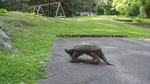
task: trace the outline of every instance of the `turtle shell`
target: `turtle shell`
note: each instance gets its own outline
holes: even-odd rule
[[[76,51],[97,51],[99,48],[99,46],[93,43],[84,43],[76,45],[75,45],[73,49]]]

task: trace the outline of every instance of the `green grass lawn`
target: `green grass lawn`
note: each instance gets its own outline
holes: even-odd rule
[[[111,18],[115,16],[100,16],[84,17],[64,18],[50,18],[38,16],[32,15],[34,14],[10,12],[5,14],[0,14],[0,20],[1,20],[5,23],[4,27],[8,34],[11,38],[11,41],[17,48],[21,49],[19,53],[15,53],[9,52],[1,48],[0,49],[0,83],[3,84],[29,84],[38,83],[38,80],[46,75],[46,72],[44,67],[44,63],[47,61],[50,54],[51,47],[53,43],[53,41],[56,37],[57,34],[124,34],[129,36],[129,38],[150,38],[150,29],[143,28],[131,25],[129,25],[123,22],[113,21]],[[16,23],[18,22],[24,22],[22,23]],[[23,25],[23,23],[26,24],[26,25]],[[29,26],[25,26],[27,25],[31,25]]]

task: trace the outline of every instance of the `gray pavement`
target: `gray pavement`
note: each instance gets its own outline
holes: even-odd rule
[[[52,48],[50,60],[46,63],[46,67],[48,72],[48,78],[40,80],[40,84],[150,84],[150,41],[149,39],[145,40],[136,39],[118,38],[80,38],[76,39],[56,39]],[[101,47],[104,54],[110,63],[114,64],[116,66],[111,66],[106,64],[102,61],[97,65],[93,65],[90,60],[92,59],[92,58],[85,55],[81,56],[79,62],[75,63],[70,63],[70,58],[68,54],[64,52],[65,47],[66,48],[71,48],[75,45],[79,43],[84,43],[86,42],[90,42],[98,44]]]

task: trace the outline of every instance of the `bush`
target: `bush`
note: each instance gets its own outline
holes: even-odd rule
[[[5,9],[0,9],[0,13],[6,13],[9,12]]]
[[[126,11],[126,15],[129,16],[138,16],[140,14],[139,9],[140,6],[138,2],[134,2],[136,3],[133,3],[129,6],[128,7]]]
[[[100,5],[96,7],[95,8],[95,13],[98,15],[103,15],[104,13],[104,11]]]
[[[141,18],[137,17],[136,18],[135,17],[133,21],[136,22],[143,22],[145,21]]]

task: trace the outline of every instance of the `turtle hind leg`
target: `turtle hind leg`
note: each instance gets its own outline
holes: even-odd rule
[[[99,64],[100,62],[98,55],[94,52],[89,52],[91,53],[86,53],[86,54],[91,56],[93,59],[93,64]]]
[[[109,63],[105,56],[104,55],[101,49],[101,47],[97,52],[97,54],[105,63],[109,65],[114,66],[113,64]]]

